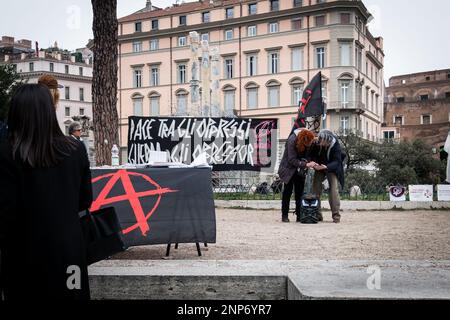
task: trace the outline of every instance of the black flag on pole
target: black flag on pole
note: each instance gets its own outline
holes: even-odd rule
[[[316,117],[324,113],[324,108],[322,96],[322,77],[320,71],[311,81],[303,92],[303,96],[299,104],[298,116],[294,124],[293,130],[306,127],[306,117]]]

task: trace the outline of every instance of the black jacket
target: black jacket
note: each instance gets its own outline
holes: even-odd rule
[[[279,168],[278,173],[280,178],[284,183],[288,183],[299,168],[304,169],[307,163],[304,160],[307,154],[306,150],[303,154],[298,154],[296,146],[296,134],[292,133],[287,140],[284,152]]]
[[[327,166],[329,172],[335,173],[343,189],[345,183],[343,162],[346,156],[341,150],[340,144],[337,139],[331,149],[327,148],[321,148],[318,144],[314,143],[309,150],[308,158],[313,161],[323,165]]]
[[[11,146],[4,140],[0,145],[0,247],[2,255],[1,272],[0,276],[2,288],[7,299],[51,299],[89,299],[89,289],[85,246],[78,213],[88,208],[92,201],[92,189],[89,163],[84,148],[80,143],[70,156],[66,156],[59,165],[51,168],[34,169],[12,158]],[[69,275],[68,266],[78,266],[81,277],[81,290],[69,290],[66,285]]]

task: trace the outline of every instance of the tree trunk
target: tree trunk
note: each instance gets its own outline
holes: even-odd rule
[[[97,166],[107,165],[111,165],[111,150],[114,144],[119,145],[118,134],[117,93],[117,81],[118,33],[117,8],[117,0],[91,0],[93,12],[93,23],[94,45],[93,52],[94,56],[92,90],[92,99],[96,162]]]

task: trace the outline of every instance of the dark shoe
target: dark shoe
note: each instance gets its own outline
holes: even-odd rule
[[[320,212],[317,216],[319,222],[323,222],[323,217],[321,213]]]
[[[333,222],[337,224],[340,223],[340,218],[333,218]]]
[[[282,222],[285,223],[289,223],[290,221],[288,217],[282,217]]]

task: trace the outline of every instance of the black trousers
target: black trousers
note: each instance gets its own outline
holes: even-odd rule
[[[288,183],[284,185],[282,197],[282,216],[288,218],[290,201],[293,190],[294,190],[295,194],[296,209],[296,213],[299,212],[301,205],[301,199],[303,195],[304,186],[305,182],[305,177],[296,173],[294,175]]]

